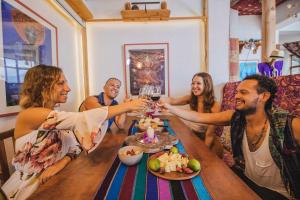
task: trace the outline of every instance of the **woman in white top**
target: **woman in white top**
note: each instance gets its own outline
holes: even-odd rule
[[[190,109],[202,113],[211,113],[220,112],[220,105],[215,99],[213,86],[213,82],[211,76],[207,73],[201,72],[195,74],[192,79],[191,88],[191,94],[182,97],[176,98],[166,98],[161,100],[160,103],[168,103],[172,105],[185,105],[189,104]],[[214,152],[219,156],[222,157],[222,146],[220,142],[220,138],[215,135],[216,126],[212,125],[208,125],[187,121],[183,120],[195,133],[200,139],[204,140],[205,144]]]
[[[81,152],[81,148],[88,153],[95,149],[102,140],[106,132],[107,126],[107,119],[124,112],[135,110],[143,109],[147,104],[146,100],[139,99],[135,100],[115,106],[98,108],[80,113],[78,112],[62,112],[54,110],[55,105],[59,103],[65,103],[70,89],[61,68],[43,65],[39,65],[29,69],[26,74],[20,94],[20,105],[23,109],[17,117],[14,136],[15,138],[15,150],[16,154],[12,162],[16,170],[9,179],[2,187],[0,191],[0,199],[4,198],[9,199],[26,199],[37,189],[40,184],[46,181],[61,170],[74,158]]]

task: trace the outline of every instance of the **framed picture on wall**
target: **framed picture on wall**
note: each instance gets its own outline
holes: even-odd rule
[[[23,3],[18,0],[1,0],[1,17],[0,24],[1,28],[0,35],[1,44],[0,55],[1,59],[0,64],[0,117],[2,117],[16,114],[19,110],[18,101],[19,103],[19,91],[24,79],[25,74],[30,67],[40,64],[52,65],[56,66],[58,65],[57,46],[57,28],[52,24]]]
[[[146,85],[160,86],[162,96],[169,96],[169,47],[168,43],[141,43],[137,44],[124,44],[124,67],[126,95],[137,96],[140,88]]]
[[[243,80],[246,76],[254,74],[258,73],[257,72],[258,60],[240,60],[239,62],[240,76],[240,80]]]

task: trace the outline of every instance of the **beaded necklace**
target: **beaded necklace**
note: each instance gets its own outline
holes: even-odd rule
[[[267,119],[266,119],[262,128],[259,134],[255,134],[253,141],[250,142],[248,135],[247,134],[247,138],[249,142],[251,151],[253,151],[257,148],[256,147],[260,142],[263,136],[263,135],[267,128]]]

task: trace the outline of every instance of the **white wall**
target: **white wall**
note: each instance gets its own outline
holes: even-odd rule
[[[261,16],[256,15],[253,15],[249,16],[239,16],[238,22],[239,20],[238,26],[239,33],[238,31],[238,33],[240,40],[249,40],[250,38],[255,39],[261,39]]]
[[[233,38],[239,38],[240,41],[249,41],[249,39],[260,40],[261,38],[261,16],[252,15],[246,16],[239,16],[237,11],[231,9],[230,14],[231,18],[230,19],[231,36],[229,37],[236,36]],[[257,50],[256,54],[250,49],[243,48],[240,54],[239,55],[239,61],[254,61],[261,62],[261,45]]]
[[[298,13],[298,18],[299,18],[300,11],[299,0],[288,0],[276,7],[276,20],[277,28],[281,28],[280,26],[288,24],[290,24],[289,20],[290,21],[293,21],[298,19],[294,19],[289,18],[289,14],[293,14]],[[289,9],[287,6],[289,4],[294,5],[296,6],[291,6],[293,7]]]
[[[296,31],[292,32],[292,31],[287,34],[280,34],[279,37],[280,44],[291,42],[300,41],[300,31]]]
[[[239,38],[239,20],[238,11],[233,9],[230,9],[230,24],[229,22],[230,30],[230,38]]]
[[[261,35],[261,16],[253,15],[249,16],[239,16],[238,19],[239,23],[238,24],[238,37],[240,40],[244,40],[249,41],[249,39],[259,40],[262,38]],[[260,46],[257,51],[255,55],[252,50],[244,48],[242,50],[239,56],[239,60],[254,60],[260,62],[261,62],[261,46]]]
[[[224,84],[229,81],[229,30],[230,8],[230,0],[208,0],[208,6],[209,40],[209,72],[213,79],[215,85],[216,95],[219,100],[221,96],[221,91]]]
[[[90,94],[97,94],[102,88],[102,86],[107,78],[113,75],[117,76],[123,80],[123,63],[122,46],[124,43],[165,42],[169,42],[170,46],[170,74],[171,96],[183,95],[190,87],[190,82],[192,75],[200,70],[200,52],[199,46],[200,35],[198,22],[191,20],[180,21],[139,23],[125,23],[121,22],[103,23],[87,23],[88,37],[89,67],[90,71],[89,75],[90,79]],[[229,79],[229,20],[230,0],[208,0],[209,39],[209,72],[212,76],[216,87],[216,95],[219,99],[221,95],[221,88]],[[201,2],[193,0],[189,1],[178,0],[178,1],[171,0],[167,3],[171,11],[171,16],[194,16],[201,15]],[[113,4],[122,8],[124,1],[120,5],[120,1],[116,1],[108,3],[99,8],[98,0],[89,0],[87,3],[92,11],[97,10],[94,17],[97,18],[120,18],[120,13],[106,8],[112,7],[107,4]],[[120,98],[124,96],[124,88],[123,86]],[[100,8],[102,12],[98,12]]]
[[[190,89],[191,78],[195,73],[200,71],[200,47],[201,29],[199,20],[185,20],[177,21],[157,22],[135,22],[131,23],[125,22],[105,22],[101,23],[92,22],[87,24],[88,51],[89,73],[90,94],[98,94],[107,79],[113,75],[121,79],[124,84],[124,75],[123,45],[135,43],[169,43],[170,93],[172,96],[185,95]],[[121,100],[125,95],[125,87],[123,83],[118,100]]]
[[[59,65],[63,70],[68,80],[68,82],[72,90],[69,96],[67,104],[60,107],[64,110],[73,111],[78,110],[78,106],[83,97],[82,87],[82,59],[81,57],[82,53],[80,52],[82,48],[80,47],[81,43],[81,34],[80,29],[73,21],[59,13],[48,1],[44,0],[23,0],[22,3],[23,3],[39,14],[57,27],[58,35],[58,59]],[[15,121],[15,116],[11,117],[6,117],[0,118],[0,130],[2,131],[14,127]],[[9,152],[8,158],[11,158],[12,152]]]

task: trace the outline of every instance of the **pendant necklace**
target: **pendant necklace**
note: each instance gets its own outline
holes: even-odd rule
[[[263,134],[266,130],[267,126],[266,127],[267,123],[267,119],[266,119],[262,128],[259,134],[257,136],[256,134],[254,138],[257,138],[251,142],[250,141],[251,150],[257,149],[256,148],[256,147],[259,143],[263,136]],[[249,139],[247,135],[248,140],[249,142]]]

